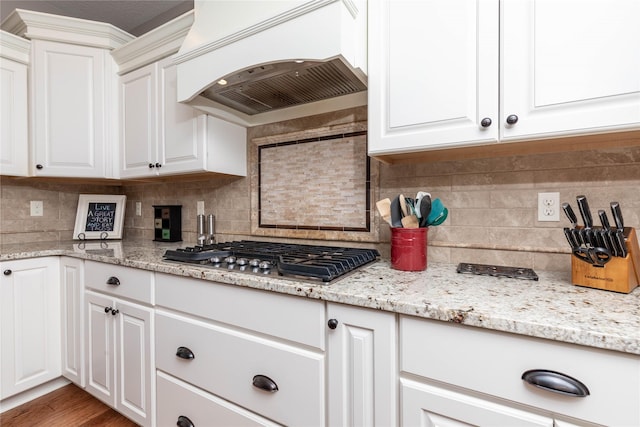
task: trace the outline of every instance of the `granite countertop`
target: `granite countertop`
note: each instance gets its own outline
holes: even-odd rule
[[[164,250],[182,245],[147,242],[110,241],[102,244],[95,242],[39,242],[27,244],[0,246],[0,261],[45,256],[62,255],[240,286],[376,309],[570,343],[640,355],[640,286],[629,294],[624,294],[575,286],[570,283],[570,273],[536,271],[540,281],[503,278],[456,273],[456,266],[451,264],[430,264],[424,272],[402,272],[391,269],[388,261],[384,260],[372,264],[329,285],[241,273],[162,261]]]

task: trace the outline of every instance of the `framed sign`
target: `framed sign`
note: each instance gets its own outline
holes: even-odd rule
[[[79,198],[73,238],[77,240],[83,240],[98,239],[102,240],[109,239],[121,239],[123,226],[126,196],[122,195],[84,195],[80,194]]]

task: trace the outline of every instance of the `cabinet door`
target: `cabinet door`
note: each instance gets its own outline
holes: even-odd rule
[[[507,139],[589,133],[640,128],[640,6],[640,2],[633,0],[592,0],[579,2],[579,8],[573,0],[528,0],[502,2],[502,77],[501,122],[502,136]],[[519,121],[511,126],[504,126],[508,115],[517,115]]]
[[[28,176],[28,150],[27,105],[27,66],[23,64],[0,57],[0,96],[0,175]]]
[[[41,176],[90,177],[106,177],[106,156],[113,153],[106,151],[106,104],[111,89],[109,76],[104,75],[108,53],[104,49],[39,40],[33,40],[32,78],[32,102],[35,175]]]
[[[172,64],[172,57],[158,62],[160,97],[159,104],[161,111],[159,118],[158,160],[161,165],[160,172],[164,174],[169,173],[199,171],[204,170],[205,164],[206,122],[206,115],[200,113],[201,119],[198,120],[197,110],[190,106],[177,102],[177,67]]]
[[[152,310],[138,305],[117,300],[117,313],[113,318],[116,324],[117,383],[118,387],[116,409],[141,425],[146,426],[152,425],[152,398],[155,394],[152,389],[152,374],[155,370],[152,353]]]
[[[414,151],[496,141],[498,136],[498,86],[499,14],[498,1],[401,0],[397,1],[383,0],[369,3],[369,65],[368,70],[369,122],[369,154],[381,154]]]
[[[158,159],[156,151],[157,143],[157,64],[154,63],[122,76],[120,80],[120,103],[121,159],[121,177],[128,177],[147,176],[156,174]]]
[[[485,400],[409,380],[401,379],[401,388],[402,426],[422,426],[426,427],[435,426],[449,427],[482,426],[554,427],[553,419],[526,412]]]
[[[87,291],[85,297],[86,334],[85,338],[86,390],[112,407],[115,407],[115,382],[116,378],[115,369],[115,336],[113,316],[110,309],[115,309],[115,301],[102,295]]]
[[[329,303],[327,308],[330,328],[334,326],[337,320],[337,326],[333,329],[328,328],[327,358],[328,356],[329,425],[393,426],[397,424],[397,378],[395,315],[390,313]]]
[[[81,387],[84,387],[83,333],[84,329],[83,315],[84,281],[84,265],[82,260],[74,258],[62,257],[60,260],[61,294],[62,354],[62,375]]]
[[[24,260],[3,262],[0,267],[4,274],[0,278],[0,357],[1,361],[0,398],[3,399],[44,383],[60,376],[60,303],[59,266],[57,258],[36,258]]]

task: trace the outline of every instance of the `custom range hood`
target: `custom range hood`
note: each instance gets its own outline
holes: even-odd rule
[[[194,5],[194,23],[174,60],[177,65],[177,90],[178,100],[220,118],[246,126],[251,126],[344,109],[366,104],[366,75],[367,53],[366,0],[323,0],[303,1],[257,0],[251,1],[195,0]]]

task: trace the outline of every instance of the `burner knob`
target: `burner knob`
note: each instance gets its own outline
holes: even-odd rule
[[[218,256],[213,256],[210,258],[210,262],[214,264],[220,264],[222,261],[222,257]]]
[[[249,265],[252,267],[259,267],[261,260],[256,258],[249,261]]]
[[[271,263],[268,261],[261,261],[258,266],[260,269],[265,270],[270,269],[271,267]]]
[[[236,257],[233,256],[229,256],[225,258],[224,261],[229,264],[233,264],[236,263]]]
[[[240,258],[235,262],[240,266],[245,266],[247,265],[249,261],[245,258]]]

